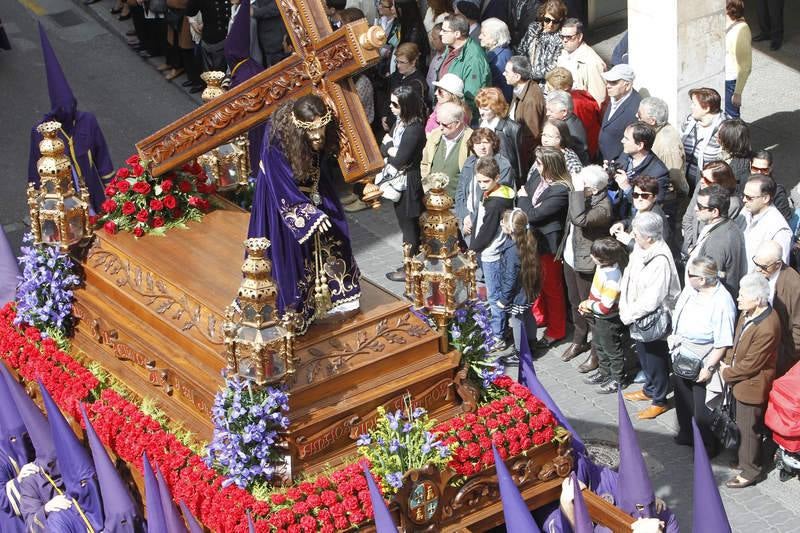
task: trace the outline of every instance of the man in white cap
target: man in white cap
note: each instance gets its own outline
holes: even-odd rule
[[[632,87],[635,76],[633,68],[626,64],[618,64],[603,74],[610,99],[603,116],[599,138],[599,147],[603,160],[611,161],[616,159],[621,153],[623,149],[621,140],[627,126],[636,121],[636,116],[642,96]]]

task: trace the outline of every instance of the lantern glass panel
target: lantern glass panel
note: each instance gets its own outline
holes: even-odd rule
[[[238,171],[235,160],[221,160],[219,167],[219,182],[218,186],[221,188],[226,188],[238,184]]]
[[[70,242],[78,241],[83,238],[84,234],[84,224],[78,212],[68,219],[67,228],[68,235],[67,236],[67,241]]]
[[[60,231],[58,225],[55,220],[45,218],[41,218],[41,238],[42,242],[48,244],[57,243],[61,241]]]

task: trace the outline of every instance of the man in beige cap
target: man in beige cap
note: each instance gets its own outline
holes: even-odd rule
[[[642,96],[632,87],[635,76],[633,68],[626,64],[619,64],[603,74],[606,84],[607,91],[610,98],[602,119],[599,140],[599,148],[603,160],[609,161],[616,160],[622,152],[622,138],[626,128],[632,123],[636,121],[636,116]]]

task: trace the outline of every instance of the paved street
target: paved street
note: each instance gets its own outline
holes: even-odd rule
[[[70,0],[5,0],[0,13],[15,50],[0,53],[0,144],[3,156],[0,160],[0,219],[13,244],[18,245],[23,230],[25,174],[27,170],[29,129],[49,107],[35,20],[39,19],[46,28],[82,108],[96,112],[118,166],[134,150],[133,143],[197,106],[197,100],[174,83],[167,83],[154,68],[154,60],[144,61],[127,48],[123,34],[130,26],[128,22],[119,22],[108,14],[110,0],[86,7]],[[771,52],[760,42],[754,54],[754,69],[743,97],[743,118],[751,123],[754,148],[774,146],[777,178],[789,189],[798,181],[797,165],[800,160],[800,138],[794,133],[800,118],[797,89],[800,84],[800,35],[797,30],[800,10],[796,2],[786,2],[787,41],[780,52]],[[714,469],[734,531],[800,531],[800,480],[781,483],[775,471],[760,485],[736,491],[724,488],[723,482],[733,474],[727,466],[731,456],[724,454],[714,460]],[[616,442],[617,405],[615,396],[599,396],[581,382],[575,369],[583,357],[564,364],[558,357],[565,344],[536,361],[537,373],[583,439]],[[692,449],[675,445],[672,440],[677,424],[673,410],[654,421],[633,420],[658,493],[677,513],[684,531],[692,530]],[[391,207],[385,203],[382,209],[353,214],[350,219],[355,251],[364,275],[400,295],[404,285],[386,281],[384,275],[402,262],[400,235]],[[620,31],[619,24],[596,32],[604,39],[596,48],[608,57]],[[637,407],[629,404],[629,411],[634,415]]]

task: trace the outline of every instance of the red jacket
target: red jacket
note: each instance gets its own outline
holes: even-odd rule
[[[572,90],[570,92],[573,99],[574,113],[583,124],[586,132],[587,142],[587,147],[590,159],[594,160],[598,152],[598,141],[602,118],[600,107],[594,97],[588,92],[584,90]]]

